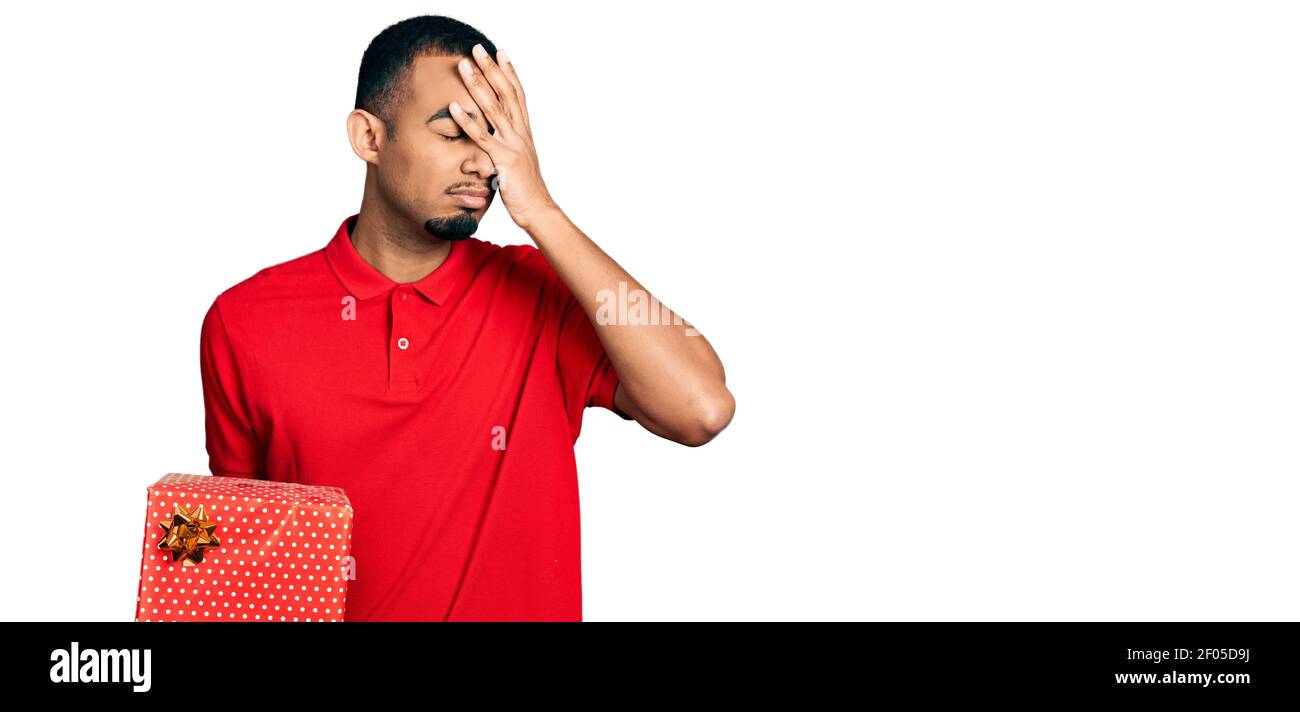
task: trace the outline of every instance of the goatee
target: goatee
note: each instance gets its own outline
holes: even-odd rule
[[[424,228],[429,234],[439,239],[455,241],[469,238],[476,232],[479,220],[467,210],[454,215],[431,218],[424,223]]]

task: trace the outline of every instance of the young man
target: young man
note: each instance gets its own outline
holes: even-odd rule
[[[449,18],[424,15],[395,24],[376,36],[362,57],[355,108],[346,120],[351,147],[367,165],[361,211],[344,219],[323,249],[261,271],[217,296],[202,325],[201,364],[211,473],[344,488],[352,503],[355,576],[349,583],[346,620],[581,620],[579,506],[574,450],[585,406],[603,406],[661,436],[692,447],[706,443],[729,424],[735,408],[720,361],[704,337],[656,300],[570,221],[549,194],[540,174],[522,85],[507,57],[476,29]],[[537,245],[505,247],[471,237],[497,191],[512,219]]]

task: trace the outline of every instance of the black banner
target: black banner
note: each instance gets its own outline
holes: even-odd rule
[[[206,623],[3,623],[4,678],[11,692],[31,692],[49,700],[69,695],[164,695],[181,700],[201,689],[205,701],[217,704],[241,692],[287,686],[309,696],[368,691],[427,693],[431,687],[488,691],[493,700],[595,684],[621,697],[679,699],[684,692],[736,696],[796,693],[807,699],[867,700],[878,693],[989,695],[980,700],[1045,700],[1044,694],[1082,699],[1231,700],[1292,693],[1300,660],[1285,632],[1297,630],[1292,623],[742,623],[703,624],[319,623],[259,624],[214,622]]]

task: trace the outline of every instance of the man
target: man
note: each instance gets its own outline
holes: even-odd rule
[[[361,61],[355,109],[346,120],[352,150],[368,164],[360,212],[345,219],[323,249],[263,270],[219,295],[203,322],[201,344],[207,444],[212,474],[343,487],[353,504],[354,579],[348,583],[347,621],[435,620],[582,620],[579,509],[574,447],[585,406],[602,406],[662,437],[690,446],[704,445],[730,423],[734,410],[721,363],[705,338],[655,299],[571,222],[549,194],[540,174],[522,84],[507,57],[476,29],[449,18],[424,15],[395,24],[374,38]],[[471,237],[498,191],[512,219],[537,245],[501,246]]]

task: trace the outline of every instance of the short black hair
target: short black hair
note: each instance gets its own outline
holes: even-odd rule
[[[409,78],[415,58],[423,56],[470,56],[474,44],[482,44],[490,57],[496,57],[496,47],[486,36],[471,26],[449,17],[433,15],[424,15],[410,18],[391,25],[375,36],[363,54],[360,67],[354,108],[364,110],[381,118],[391,141],[396,135],[396,108],[410,96]]]

